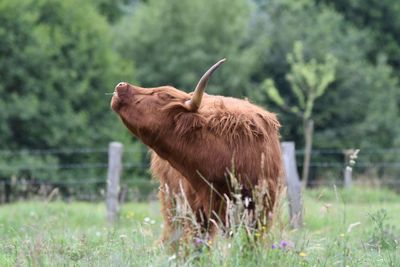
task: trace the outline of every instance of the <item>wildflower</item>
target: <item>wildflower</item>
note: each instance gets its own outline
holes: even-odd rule
[[[258,232],[256,233],[255,234],[256,237],[260,237],[262,235]]]
[[[144,220],[145,223],[148,223],[152,220],[148,217],[145,217]]]
[[[281,248],[286,248],[288,244],[285,240],[281,240],[280,245]]]
[[[272,249],[276,249],[277,247],[277,245],[273,244],[271,246]]]
[[[308,255],[306,253],[302,251],[302,252],[299,253],[299,256],[301,257],[305,257]]]
[[[201,239],[196,237],[194,239],[195,245],[200,245],[205,242]]]
[[[150,224],[154,225],[156,221],[155,220],[151,220],[150,223]]]

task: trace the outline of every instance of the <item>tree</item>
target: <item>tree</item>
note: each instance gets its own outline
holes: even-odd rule
[[[74,0],[69,1],[55,0],[5,0],[0,2],[0,72],[2,76],[0,83],[0,118],[2,122],[0,126],[0,150],[43,149],[89,147],[106,147],[110,140],[130,140],[130,136],[118,128],[120,124],[112,113],[109,107],[109,99],[103,93],[112,91],[117,82],[132,76],[133,68],[130,62],[124,61],[112,49],[111,30],[105,19],[97,13],[91,2]],[[8,154],[0,159],[0,164],[10,166],[1,176],[19,175],[23,172],[30,176],[48,179],[53,178],[54,172],[37,169],[32,170],[32,165],[75,163],[83,159],[72,155],[31,156],[28,152],[12,157]],[[73,178],[78,175],[71,173],[68,177]],[[66,178],[59,175],[58,179]],[[96,155],[98,160],[102,155]]]
[[[364,131],[362,142],[362,146],[369,147],[397,147],[400,143],[400,132],[398,120],[400,116],[400,92],[399,88],[400,68],[400,35],[398,34],[400,30],[400,2],[388,0],[370,0],[362,1],[352,0],[348,1],[338,0],[317,0],[316,3],[325,3],[332,6],[345,17],[347,21],[361,29],[366,29],[369,33],[370,50],[365,59],[375,64],[375,68],[371,69],[369,64],[364,64],[362,67],[366,68],[367,73],[363,82],[369,87],[372,87],[370,100],[365,103],[371,108],[363,109],[368,110],[365,120],[360,123],[356,123],[357,127],[360,131]],[[392,68],[388,67],[389,64]]]
[[[302,180],[305,187],[307,185],[312,145],[314,124],[313,117],[313,110],[316,100],[323,95],[328,87],[335,80],[335,70],[337,62],[336,58],[330,54],[327,55],[324,62],[320,63],[314,59],[306,60],[304,57],[303,44],[300,42],[295,42],[293,52],[288,54],[287,60],[290,65],[291,70],[286,76],[297,103],[295,106],[290,106],[282,97],[275,85],[272,79],[265,80],[264,85],[267,93],[271,100],[275,102],[280,107],[302,119],[304,129],[305,147],[305,155],[304,159]]]
[[[121,19],[136,6],[137,3],[145,0],[91,0],[99,12],[101,14],[106,17],[109,22],[113,24],[120,20]]]
[[[203,72],[211,65],[221,58],[227,58],[227,62],[215,75],[207,90],[211,93],[239,96],[245,95],[245,88],[249,82],[249,78],[255,58],[246,46],[246,32],[248,28],[250,12],[250,6],[246,1],[236,0],[207,0],[203,1],[177,0],[166,1],[160,0],[150,0],[136,7],[135,12],[124,20],[118,25],[116,34],[117,46],[125,58],[129,58],[138,63],[137,70],[137,78],[140,84],[147,87],[170,84],[187,91],[192,91]]]
[[[290,103],[296,101],[296,97],[292,92],[290,83],[286,78],[287,73],[290,72],[290,65],[286,59],[286,55],[291,51],[296,41],[302,41],[306,58],[313,58],[319,62],[323,62],[327,54],[332,54],[337,60],[335,81],[325,93],[314,105],[314,121],[316,126],[314,134],[314,143],[317,148],[343,148],[361,147],[365,145],[353,127],[366,119],[366,105],[373,100],[378,89],[376,84],[387,84],[391,78],[390,75],[373,75],[375,82],[370,82],[371,72],[378,73],[378,69],[389,67],[385,62],[377,65],[368,60],[373,44],[369,30],[357,28],[331,7],[322,4],[317,6],[313,0],[286,1],[276,0],[259,0],[258,11],[254,17],[254,28],[252,32],[253,39],[268,39],[263,42],[254,42],[259,47],[255,49],[260,64],[252,75],[252,82],[260,85],[258,90],[251,90],[247,93],[261,104],[268,106],[270,109],[279,111],[279,116],[283,126],[282,131],[283,138],[296,141],[299,145],[303,145],[303,127],[296,117],[283,111],[265,94],[262,85],[266,75],[273,79],[283,98]],[[393,92],[391,101],[398,99]],[[377,147],[384,143],[376,143]]]
[[[400,1],[384,0],[366,0],[362,1],[354,0],[318,0],[315,2],[320,2],[330,4],[337,10],[344,15],[347,20],[360,28],[369,29],[370,33],[370,38],[374,44],[369,55],[369,61],[376,62],[378,55],[383,53],[388,56],[387,60],[390,65],[400,71],[400,18],[398,15],[400,12]],[[396,75],[399,77],[400,73]]]

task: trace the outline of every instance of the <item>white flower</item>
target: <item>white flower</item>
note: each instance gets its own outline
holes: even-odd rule
[[[145,217],[144,220],[144,222],[149,223],[151,219],[149,217]]]

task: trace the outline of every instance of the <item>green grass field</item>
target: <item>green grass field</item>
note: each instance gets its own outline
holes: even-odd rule
[[[247,241],[246,237],[239,232],[232,238],[217,238],[213,243],[198,247],[190,247],[183,251],[173,252],[157,242],[162,230],[162,223],[158,202],[125,204],[122,208],[119,223],[113,228],[108,228],[105,219],[105,205],[101,203],[87,203],[77,202],[69,204],[62,202],[23,202],[0,206],[0,266],[400,266],[400,246],[399,241],[400,229],[395,226],[400,220],[400,196],[388,190],[355,189],[348,191],[336,191],[332,188],[309,190],[304,198],[305,206],[305,225],[303,229],[295,231],[290,229],[286,222],[287,209],[283,205],[281,218],[267,237],[268,241],[255,244]]]

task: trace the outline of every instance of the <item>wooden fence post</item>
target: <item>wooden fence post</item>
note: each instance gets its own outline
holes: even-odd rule
[[[350,167],[348,163],[349,161],[350,154],[346,153],[345,154],[345,163],[346,161],[344,172],[344,188],[351,188],[352,186],[352,167]]]
[[[297,167],[295,155],[295,146],[294,142],[284,142],[281,144],[285,171],[287,190],[288,203],[289,209],[290,223],[293,228],[298,228],[302,227],[303,223],[303,206],[301,194],[302,187],[297,170]]]
[[[119,209],[118,197],[120,188],[119,187],[120,176],[122,169],[122,160],[123,144],[116,142],[112,142],[109,144],[108,159],[108,166],[107,189],[107,197],[106,201],[107,209],[107,222],[111,225],[117,220]]]
[[[343,150],[343,152],[345,159],[344,175],[344,179],[343,184],[344,188],[350,188],[352,185],[352,169],[349,165],[350,157],[353,153],[354,151],[351,149],[346,149],[348,150]]]
[[[343,151],[345,158],[344,180],[344,188],[351,188],[353,183],[352,178],[352,171],[354,166],[356,162],[355,161],[357,158],[358,157],[359,149],[348,149]]]

